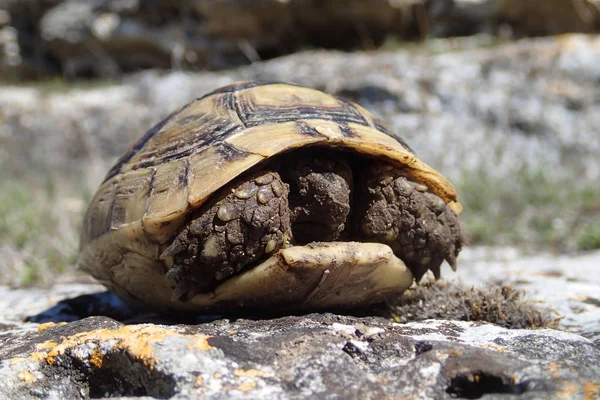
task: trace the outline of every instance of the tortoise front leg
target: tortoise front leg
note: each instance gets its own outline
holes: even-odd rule
[[[288,203],[288,185],[282,182],[277,173],[261,171],[227,186],[223,189],[207,204],[193,214],[190,221],[167,249],[163,253],[162,258],[173,257],[174,264],[167,274],[168,278],[175,282],[174,297],[180,300],[189,299],[197,293],[210,291],[222,281],[239,272],[252,263],[279,250],[290,238],[290,213]]]
[[[438,279],[440,272],[440,265],[445,259],[455,269],[457,256],[461,249],[463,241],[457,216],[440,197],[428,191],[426,186],[410,180],[402,170],[388,165],[376,165],[371,168],[364,168],[357,190],[359,195],[354,210],[357,223],[358,235],[368,241],[373,241],[389,245],[397,256],[402,259],[411,270],[418,282],[429,268]]]

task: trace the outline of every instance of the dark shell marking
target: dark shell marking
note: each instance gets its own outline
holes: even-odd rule
[[[140,160],[132,165],[131,169],[145,168],[196,154],[211,146],[220,144],[224,139],[244,128],[270,124],[298,121],[301,125],[300,131],[310,135],[319,134],[305,125],[306,120],[328,120],[338,124],[342,133],[349,138],[357,135],[348,127],[348,123],[352,123],[375,128],[398,140],[408,151],[413,151],[400,137],[391,134],[379,121],[370,124],[350,101],[338,98],[338,106],[329,108],[324,106],[317,107],[293,105],[288,107],[258,106],[247,101],[237,93],[250,88],[279,84],[278,82],[250,82],[248,83],[231,85],[214,91],[193,101],[172,114],[149,130],[111,169],[104,180],[105,182],[122,172],[123,166],[139,153]],[[225,110],[229,110],[237,114],[241,124],[236,124],[229,118],[207,113],[197,113],[180,118],[176,117],[197,102],[214,95],[222,95],[217,105]],[[186,131],[185,136],[167,145],[161,143],[148,149],[144,149],[154,137],[162,134],[172,127],[166,127],[172,120],[182,131]]]

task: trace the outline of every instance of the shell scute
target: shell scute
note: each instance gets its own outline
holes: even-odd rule
[[[174,234],[178,224],[172,224],[172,229],[166,226],[164,221],[176,220],[180,219],[183,215],[188,206],[190,171],[189,160],[186,158],[165,163],[163,167],[156,170],[147,207],[142,218],[142,223],[146,231],[160,242],[167,239]]]
[[[111,213],[111,229],[115,230],[121,227],[141,220],[146,209],[155,174],[155,169],[144,169],[126,172],[116,187]]]

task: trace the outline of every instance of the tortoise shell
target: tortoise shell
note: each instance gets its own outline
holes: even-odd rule
[[[189,214],[200,207],[215,192],[252,167],[279,154],[307,146],[325,146],[348,150],[380,158],[403,169],[415,181],[427,186],[430,191],[440,197],[457,215],[462,210],[453,185],[439,173],[419,159],[402,139],[390,133],[377,118],[357,104],[316,90],[283,83],[247,82],[223,87],[189,103],[154,126],[113,166],[100,186],[90,205],[84,220],[81,238],[81,253],[77,264],[123,297],[138,298],[144,293],[163,293],[155,303],[165,302],[170,290],[164,276],[164,267],[159,260],[161,253],[181,228]],[[128,282],[140,275],[148,276],[133,294],[127,288]]]

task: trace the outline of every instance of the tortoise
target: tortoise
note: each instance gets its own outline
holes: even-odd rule
[[[454,270],[463,241],[458,220],[461,209],[454,186],[439,173],[419,159],[403,139],[391,133],[379,119],[355,103],[312,89],[284,83],[251,81],[224,86],[189,103],[154,126],[111,168],[87,210],[83,225],[78,266],[88,272],[127,303],[166,310],[233,312],[243,310],[313,310],[363,307],[395,297],[430,270],[438,279],[442,262],[446,260]]]

